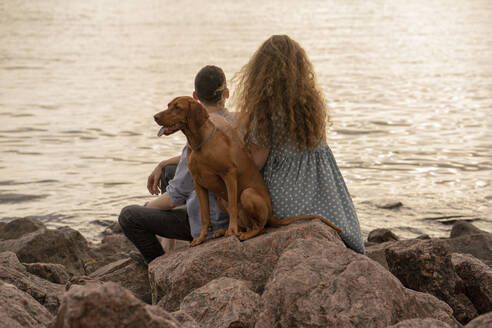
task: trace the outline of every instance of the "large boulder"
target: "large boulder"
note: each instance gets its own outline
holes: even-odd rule
[[[0,240],[7,240],[16,239],[33,232],[46,229],[45,225],[37,219],[33,217],[28,217],[24,218],[15,219],[7,223],[0,228]]]
[[[381,266],[365,256],[344,248],[330,240],[318,238],[309,240],[299,239],[289,245],[280,257],[263,293],[264,309],[257,321],[255,328],[283,327],[385,327],[407,319],[431,317],[444,322],[453,327],[460,326],[453,317],[451,308],[445,303],[430,295],[407,289],[390,273]]]
[[[184,297],[194,290],[203,286],[212,280],[222,277],[228,277],[240,280],[251,281],[253,291],[261,294],[265,284],[275,267],[277,260],[285,248],[299,238],[309,239],[318,238],[327,239],[338,245],[342,250],[346,248],[337,233],[325,224],[317,221],[309,221],[309,222],[295,223],[282,228],[269,228],[266,234],[241,242],[234,236],[207,241],[199,246],[175,251],[155,259],[149,266],[149,276],[152,293],[152,304],[158,303],[168,311],[176,311]]]
[[[13,285],[0,280],[0,327],[17,328],[42,328],[47,327],[52,319],[52,315],[38,302],[28,294]]]
[[[93,259],[86,239],[77,231],[67,227],[55,229],[47,229],[43,227],[33,231],[37,223],[33,223],[33,219],[28,220],[24,219],[18,219],[8,223],[2,230],[4,232],[12,227],[17,227],[27,233],[23,233],[16,239],[5,239],[0,241],[0,252],[5,251],[10,251],[15,253],[21,262],[26,263],[56,263],[64,265],[67,270],[72,274],[86,274],[85,263],[89,262]],[[13,234],[9,232],[9,237]]]
[[[151,294],[147,268],[144,266],[127,257],[126,259],[122,259],[100,268],[91,274],[90,277],[97,279],[104,282],[109,281],[117,282],[129,290],[138,298],[146,303],[151,304],[152,299]]]
[[[449,250],[441,240],[423,240],[409,246],[406,246],[398,243],[394,243],[386,249],[386,259],[388,263],[389,269],[407,288],[431,294],[448,303],[453,309],[455,317],[462,323],[466,323],[478,315],[477,311],[470,300],[466,295],[463,282],[454,270],[454,267],[451,261],[451,254]]]
[[[2,252],[0,255],[0,280],[13,285],[30,295],[42,305],[43,305],[52,313],[56,313],[60,303],[63,292],[63,285],[55,284],[31,274],[27,270],[19,261],[16,255],[11,252]]]
[[[257,317],[262,307],[262,301],[261,296],[251,290],[252,283],[234,279],[221,277],[208,283],[204,286],[193,291],[184,298],[180,306],[180,310],[191,315],[202,328],[225,328],[234,327],[253,328]]]
[[[450,249],[452,253],[468,254],[472,255],[486,264],[490,267],[492,267],[492,234],[477,228],[470,223],[465,221],[459,221],[454,224],[449,238],[438,238],[435,240],[439,240]],[[373,242],[367,243],[366,254],[368,256],[388,269],[388,267],[385,250],[393,245],[400,245],[397,247],[410,247],[411,245],[418,244],[422,238],[413,239],[394,241],[389,241],[378,244]]]
[[[473,303],[479,314],[483,314],[492,311],[492,269],[484,263],[470,255],[467,255],[454,253],[452,256],[452,262],[456,272],[464,282],[465,286],[466,294]]]
[[[83,286],[72,286],[65,296],[52,328],[67,328],[71,327],[88,328],[96,327],[115,328],[125,327],[128,328],[179,328],[183,326],[169,313],[157,306],[148,305],[140,301],[129,291],[118,284],[111,282],[107,282],[101,285],[99,284],[90,284]]]

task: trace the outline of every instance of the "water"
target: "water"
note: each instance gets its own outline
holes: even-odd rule
[[[7,0],[0,3],[0,219],[6,221],[13,217],[38,216],[51,227],[68,225],[80,231],[90,240],[97,240],[103,227],[93,221],[116,220],[122,206],[151,200],[146,188],[146,179],[158,161],[178,154],[185,141],[181,134],[158,139],[152,116],[177,95],[191,95],[194,75],[205,64],[222,66],[229,79],[241,67],[264,40],[273,34],[288,34],[302,44],[314,63],[320,85],[330,104],[333,124],[328,133],[330,144],[355,202],[364,235],[374,228],[388,227],[404,238],[426,233],[434,237],[448,235],[451,220],[470,219],[478,227],[492,232],[491,202],[492,198],[492,118],[492,3],[488,0],[462,1],[387,0],[359,1],[210,1],[199,3],[192,1],[44,1]],[[404,207],[391,210],[377,207],[386,201],[401,201]]]

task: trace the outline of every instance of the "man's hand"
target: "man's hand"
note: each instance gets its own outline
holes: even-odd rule
[[[148,179],[147,184],[147,188],[151,195],[159,195],[160,193],[160,179],[162,172],[164,166],[161,166],[162,162],[157,165],[149,176]]]
[[[176,165],[179,163],[181,156],[176,156],[165,160],[161,161],[154,169],[150,175],[149,175],[147,183],[147,188],[151,195],[159,195],[160,193],[160,180],[162,172],[165,166],[172,164]]]

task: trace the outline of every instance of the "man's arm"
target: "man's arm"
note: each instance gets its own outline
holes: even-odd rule
[[[157,198],[151,201],[146,204],[146,207],[164,210],[168,210],[173,208],[176,206],[171,200],[169,194],[166,192]]]
[[[179,163],[181,156],[176,156],[165,160],[161,161],[154,169],[150,175],[149,175],[147,183],[147,188],[149,192],[153,195],[158,195],[160,194],[160,190],[159,183],[163,168],[168,165],[173,164],[177,165]]]
[[[147,207],[155,208],[163,210],[167,210],[179,205],[185,204],[188,198],[194,190],[194,186],[193,179],[187,167],[186,158],[186,146],[183,150],[178,163],[174,177],[169,183],[166,189],[166,192],[161,195],[147,204]]]

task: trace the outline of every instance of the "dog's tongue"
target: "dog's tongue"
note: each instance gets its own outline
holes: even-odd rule
[[[157,136],[160,137],[165,134],[166,128],[167,127],[161,127],[159,131],[158,132]]]

